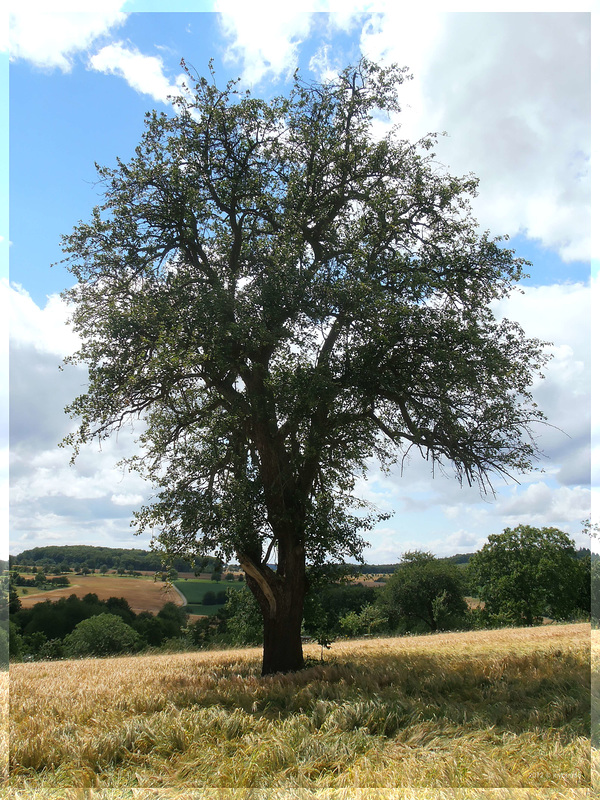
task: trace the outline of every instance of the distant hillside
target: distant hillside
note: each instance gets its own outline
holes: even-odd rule
[[[112,570],[160,571],[163,567],[160,554],[142,549],[130,548],[128,549],[86,545],[50,545],[28,549],[15,556],[10,556],[10,564],[32,566],[68,568],[78,570],[84,567],[95,570],[104,566]],[[392,574],[399,567],[399,563],[346,565],[357,574]],[[197,570],[212,571],[218,560],[212,557],[197,557],[193,567],[186,561],[180,558],[174,560],[174,567],[179,571]],[[466,564],[474,553],[454,555],[440,560],[458,564]]]
[[[29,549],[10,557],[10,564],[49,567],[57,566],[63,568],[79,569],[85,567],[92,569],[100,569],[103,565],[110,569],[146,571],[160,571],[163,567],[160,554],[152,551],[84,545],[70,545],[60,546],[53,545]],[[218,560],[212,557],[196,557],[194,565],[180,558],[174,560],[173,566],[179,571],[187,571],[195,569],[211,572]]]

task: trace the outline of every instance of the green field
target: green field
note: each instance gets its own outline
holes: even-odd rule
[[[246,584],[238,581],[216,581],[200,579],[192,580],[178,580],[173,582],[173,585],[183,594],[187,601],[186,610],[193,614],[210,615],[216,614],[223,604],[216,604],[204,605],[204,596],[210,591],[214,593],[225,591],[229,588],[240,589]]]

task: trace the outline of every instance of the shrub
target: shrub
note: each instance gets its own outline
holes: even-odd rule
[[[66,654],[72,656],[104,656],[133,651],[139,646],[140,638],[136,632],[118,616],[104,613],[84,620],[78,624],[73,632],[66,637],[64,641]]]

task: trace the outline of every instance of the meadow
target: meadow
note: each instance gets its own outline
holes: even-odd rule
[[[68,787],[89,787],[98,790],[124,790],[106,797],[201,797],[184,791],[192,787],[289,791],[267,797],[301,797],[304,790],[325,797],[355,797],[358,789],[478,789],[460,798],[488,796],[484,789],[510,788],[510,798],[538,797],[513,791],[530,787],[556,791],[543,797],[586,797],[590,786],[590,625],[578,624],[340,642],[334,644],[321,664],[317,645],[305,647],[309,667],[300,673],[260,677],[260,649],[247,649],[62,662],[15,664],[11,666],[11,743],[9,784],[12,797],[68,797]]]
[[[234,581],[224,581],[216,582],[209,579],[195,579],[193,580],[180,580],[174,581],[174,585],[185,597],[187,601],[186,609],[192,614],[202,615],[207,616],[216,614],[219,609],[222,608],[222,604],[203,605],[205,596],[208,592],[216,593],[223,592],[230,588],[240,589],[244,587],[245,583]]]

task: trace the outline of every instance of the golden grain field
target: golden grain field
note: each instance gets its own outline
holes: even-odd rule
[[[359,789],[523,789],[530,787],[556,791],[555,796],[586,797],[590,786],[589,691],[590,645],[589,624],[355,641],[334,644],[321,665],[317,646],[306,647],[310,667],[300,673],[260,678],[260,651],[256,649],[11,665],[11,749],[9,785],[12,797],[37,797],[36,792],[51,792],[48,797],[64,798],[67,787],[93,787],[93,797],[112,797],[111,791],[141,790],[142,795],[118,794],[113,797],[171,797],[174,790],[203,789],[202,793],[174,797],[209,797],[207,789],[267,791],[287,798],[333,790],[352,798]]]

